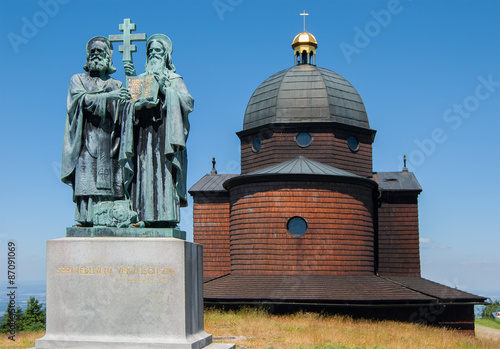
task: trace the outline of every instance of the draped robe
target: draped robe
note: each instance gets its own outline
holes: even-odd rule
[[[125,182],[131,181],[130,191],[132,206],[138,215],[138,220],[155,227],[174,227],[180,220],[180,207],[187,207],[187,191],[186,187],[187,161],[186,143],[189,131],[188,115],[193,109],[194,100],[189,93],[183,79],[177,74],[169,72],[170,86],[160,86],[159,99],[158,105],[154,108],[136,111],[132,121],[129,113],[124,120],[120,160],[126,171]],[[129,131],[133,121],[133,132]]]
[[[111,201],[122,198],[124,194],[122,175],[122,169],[118,161],[118,156],[121,134],[121,101],[106,100],[102,93],[118,89],[123,86],[121,82],[107,76],[103,79],[92,77],[87,73],[73,75],[70,81],[67,100],[67,111],[63,144],[62,167],[61,180],[73,188],[73,200],[76,204],[75,221],[86,224],[92,224],[93,205],[101,201]]]

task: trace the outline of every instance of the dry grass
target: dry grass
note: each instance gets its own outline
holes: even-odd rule
[[[17,333],[15,336],[15,341],[10,340],[6,334],[1,334],[0,341],[0,348],[5,349],[15,349],[30,348],[34,347],[35,339],[38,339],[44,336],[45,332],[28,332],[26,333]]]
[[[289,348],[300,349],[376,349],[414,349],[447,348],[451,349],[468,348],[487,349],[500,348],[499,341],[482,340],[450,330],[405,323],[386,321],[354,320],[348,317],[336,316],[323,316],[311,313],[305,313],[285,316],[269,315],[263,311],[251,309],[244,309],[237,312],[230,311],[226,312],[211,309],[205,312],[205,326],[206,332],[212,334],[214,338],[223,337],[214,342],[236,343],[238,349]],[[34,347],[34,340],[43,337],[43,332],[16,334],[16,341],[9,340],[7,335],[0,335],[0,349],[11,349],[30,348]]]
[[[419,325],[389,321],[354,320],[348,317],[336,316],[323,316],[311,313],[306,313],[284,316],[268,315],[263,311],[244,309],[237,312],[224,312],[217,310],[211,309],[205,312],[205,331],[216,337],[224,337],[217,342],[235,343],[239,349],[248,348],[295,348],[314,349],[360,348],[397,349],[448,348],[452,349],[465,348],[481,348],[490,349],[499,347],[499,343],[494,341],[478,339],[450,330]]]

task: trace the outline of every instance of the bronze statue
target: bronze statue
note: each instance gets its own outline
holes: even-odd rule
[[[130,98],[130,93],[123,86],[121,82],[110,77],[116,70],[112,64],[112,57],[113,47],[107,38],[98,36],[91,39],[87,44],[87,59],[84,69],[86,73],[77,74],[71,77],[67,100],[67,110],[64,139],[62,162],[62,181],[73,188],[73,199],[76,204],[75,218],[79,226],[94,226],[94,206],[101,202],[113,201],[124,198],[124,190],[122,176],[122,169],[118,162],[121,128],[121,104]]]
[[[133,209],[137,212],[139,223],[135,226],[147,226],[161,228],[176,227],[180,219],[180,208],[187,205],[186,175],[187,169],[187,162],[186,143],[189,131],[188,115],[193,109],[194,102],[181,76],[177,74],[171,58],[172,50],[172,42],[168,37],[162,34],[155,34],[148,39],[146,44],[147,60],[144,73],[138,76],[145,81],[149,77],[153,77],[156,82],[152,88],[158,89],[154,95],[158,97],[137,98],[135,105],[134,128],[133,136],[134,172],[130,191]],[[132,62],[124,62],[125,72],[128,77],[135,76],[135,70]],[[130,147],[130,140],[126,140],[124,147]]]
[[[135,25],[126,19],[122,29],[125,34],[111,36],[113,41],[124,41],[119,50],[124,51],[124,62],[128,89],[109,75],[116,71],[111,60],[113,49],[111,42],[105,37],[93,37],[87,44],[87,63],[84,68],[86,72],[72,76],[69,89],[62,164],[62,181],[73,188],[76,210],[75,219],[80,227],[129,227],[176,228],[180,220],[180,207],[187,206],[186,178],[187,168],[186,142],[189,134],[188,114],[192,111],[194,101],[172,62],[172,41],[164,34],[155,34],[148,39],[146,45],[147,61],[144,73],[136,77],[131,55],[136,49],[129,41],[145,39],[145,34],[130,35],[130,31],[135,29]]]

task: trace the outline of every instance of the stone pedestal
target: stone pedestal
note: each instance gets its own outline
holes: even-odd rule
[[[66,237],[145,237],[171,237],[186,240],[186,233],[178,228],[125,228],[103,227],[72,227],[66,229]]]
[[[35,349],[65,348],[138,348],[235,348],[231,345],[211,344],[212,336],[204,332],[202,281],[202,249],[200,245],[173,238],[65,238],[47,241],[47,315],[46,336],[35,341]]]

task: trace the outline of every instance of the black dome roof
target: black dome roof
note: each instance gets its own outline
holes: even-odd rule
[[[307,64],[302,64],[274,74],[262,83],[254,92],[247,106],[244,118],[243,131],[271,123],[318,122],[335,122],[363,128],[369,129],[369,122],[363,102],[357,91],[345,78],[330,70]]]

